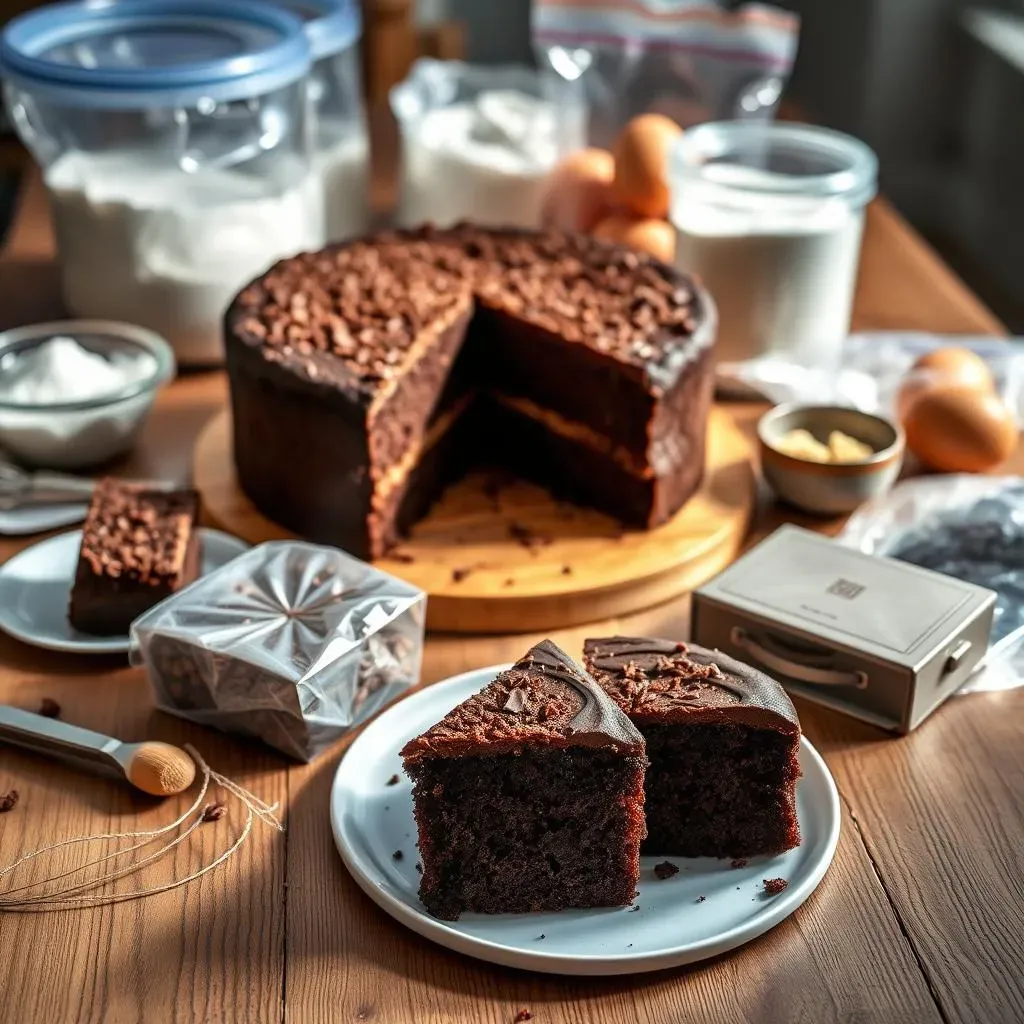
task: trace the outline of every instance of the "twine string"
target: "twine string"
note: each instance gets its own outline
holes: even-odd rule
[[[7,876],[24,864],[76,844],[141,839],[129,847],[111,852],[68,870],[0,892],[0,911],[31,912],[113,904],[169,891],[198,879],[229,859],[247,840],[256,819],[279,831],[285,830],[276,815],[277,804],[267,804],[245,788],[210,768],[194,747],[186,744],[186,749],[198,766],[202,779],[198,794],[189,808],[174,821],[157,829],[124,833],[106,833],[69,838],[21,856],[0,871],[0,878]],[[191,836],[203,822],[204,800],[212,782],[236,798],[245,806],[246,818],[243,827],[227,848],[212,861],[181,878],[159,885],[133,891],[83,895],[133,874],[161,859]],[[48,887],[81,872],[140,850],[187,823],[186,828],[155,851],[128,865],[103,872],[98,876],[73,883],[59,889],[33,893],[26,890]]]

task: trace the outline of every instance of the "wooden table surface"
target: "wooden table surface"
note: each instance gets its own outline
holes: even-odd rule
[[[63,1021],[411,1022],[508,1024],[522,1006],[540,1023],[699,1022],[1008,1022],[1024,1020],[1024,766],[1024,692],[956,697],[912,736],[900,739],[808,704],[798,706],[806,733],[824,755],[843,795],[844,821],[837,856],[821,887],[788,921],[737,952],[690,968],[632,977],[564,979],[498,968],[437,948],[392,921],[359,891],[340,863],[329,832],[328,793],[343,743],[309,766],[292,766],[270,752],[151,711],[142,672],[117,661],[47,654],[0,636],[0,700],[33,709],[44,696],[58,700],[65,719],[131,740],[154,737],[194,743],[213,765],[281,806],[288,828],[284,837],[259,828],[235,859],[186,889],[109,908],[26,916],[0,913],[0,1020],[40,1024]],[[870,207],[855,317],[856,327],[999,333],[1000,325],[886,204]],[[60,838],[89,832],[140,829],[171,820],[176,804],[157,805],[118,786],[24,754],[0,750],[0,793],[17,787],[21,803],[0,819],[0,863]],[[38,184],[32,184],[0,265],[0,327],[58,315],[50,230]],[[225,400],[224,378],[208,373],[183,377],[163,394],[127,472],[186,479],[195,434]],[[525,650],[535,636],[466,637],[434,635],[427,641],[424,681],[511,658]],[[554,633],[555,640],[577,655],[584,635],[617,631],[686,636],[685,599],[624,619]],[[208,857],[239,825],[239,811],[201,830],[197,842]],[[763,506],[752,537],[761,537],[783,519],[776,507]],[[165,880],[192,862],[184,852],[149,877]],[[739,406],[732,411],[748,430],[758,409]],[[22,545],[4,540],[0,558]]]

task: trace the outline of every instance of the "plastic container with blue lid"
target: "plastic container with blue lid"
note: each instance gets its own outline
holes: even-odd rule
[[[220,320],[237,289],[280,257],[323,245],[322,188],[311,163],[315,116],[307,102],[313,53],[303,20],[282,7],[253,0],[94,0],[51,5],[11,20],[0,37],[0,71],[9,118],[42,167],[53,210],[66,304],[77,317],[135,322],[168,338],[181,364],[212,364],[222,360]]]
[[[275,0],[278,4],[303,19],[314,60],[310,88],[317,124],[314,158],[314,167],[322,182],[326,223],[325,232],[329,241],[338,241],[363,234],[370,226],[369,189],[369,142],[365,119],[358,45],[362,29],[361,14],[357,0]]]

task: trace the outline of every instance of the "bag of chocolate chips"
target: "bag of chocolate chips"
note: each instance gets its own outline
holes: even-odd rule
[[[197,723],[256,738],[294,758],[307,762],[347,730],[373,716],[384,704],[419,681],[427,598],[420,590],[334,548],[284,541],[260,545],[167,599],[132,624],[132,663],[145,665],[157,708]]]
[[[922,477],[902,482],[887,495],[862,507],[851,517],[838,539],[844,544],[867,553],[894,558],[993,590],[997,593],[988,654],[983,663],[958,692],[962,693],[1015,688],[1024,684],[1024,478],[964,474]]]

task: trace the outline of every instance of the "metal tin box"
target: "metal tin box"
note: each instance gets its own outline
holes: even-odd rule
[[[996,595],[987,589],[895,560],[864,554],[796,526],[784,526],[700,589],[693,595],[692,636],[695,643],[721,650],[769,673],[793,693],[902,734],[913,729],[946,698],[956,691],[981,662],[987,648]]]

